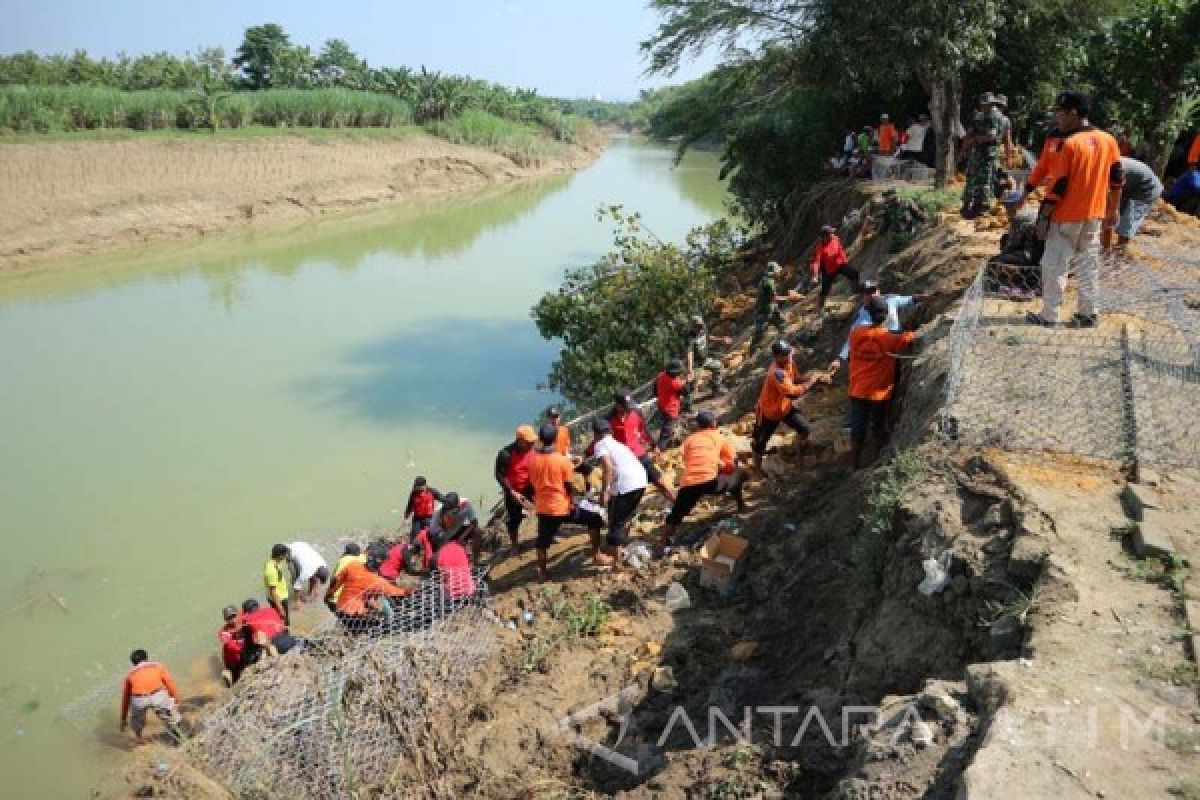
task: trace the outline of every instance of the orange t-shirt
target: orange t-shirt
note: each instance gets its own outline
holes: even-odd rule
[[[888,122],[880,125],[878,131],[879,149],[881,153],[890,155],[893,151],[896,143],[897,134],[896,129],[892,123]]]
[[[178,701],[179,695],[176,685],[165,666],[157,662],[149,661],[144,661],[130,669],[123,683],[120,718],[125,721],[128,713],[132,697],[149,695],[165,688],[171,696]]]
[[[1046,136],[1042,150],[1037,161],[1026,182],[1026,187],[1030,190],[1036,189],[1052,170],[1063,140],[1061,134],[1056,133]]]
[[[570,429],[565,425],[559,425],[557,428],[557,437],[555,443],[555,450],[560,454],[565,456],[569,455],[571,444],[571,436]]]
[[[792,396],[800,391],[795,382],[798,377],[798,371],[794,362],[789,358],[788,366],[782,368],[773,363],[768,368],[762,387],[756,410],[762,418],[773,421],[782,420],[792,409]]]
[[[688,436],[683,443],[682,451],[684,470],[679,482],[680,487],[702,484],[712,480],[720,473],[732,473],[735,462],[735,454],[731,444],[716,428],[699,430]]]
[[[550,516],[564,516],[570,513],[572,501],[565,485],[573,478],[574,466],[569,458],[556,452],[536,452],[530,463],[530,480],[534,495],[535,513]]]
[[[1186,161],[1189,166],[1194,167],[1200,165],[1200,133],[1197,133],[1194,137],[1189,148]]]
[[[1049,198],[1057,203],[1050,221],[1057,223],[1070,223],[1101,219],[1106,216],[1107,195],[1110,188],[1119,188],[1123,183],[1118,146],[1115,139],[1105,131],[1089,128],[1072,133],[1065,138],[1048,176]]]
[[[370,596],[384,595],[391,596],[406,596],[411,590],[395,586],[381,576],[369,570],[363,562],[351,561],[342,570],[329,588],[329,592],[335,592],[340,589],[336,606],[338,611],[347,614],[361,614],[367,611],[366,599]]]
[[[882,326],[858,326],[851,331],[849,339],[850,372],[849,383],[849,397],[877,401],[889,399],[893,391],[895,378],[895,362],[891,355],[904,349],[916,338],[913,332],[892,333]]]

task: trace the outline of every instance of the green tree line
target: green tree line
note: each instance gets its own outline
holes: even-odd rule
[[[542,97],[533,89],[510,88],[482,80],[419,68],[371,66],[342,39],[330,39],[315,53],[307,46],[294,44],[280,25],[270,23],[246,28],[241,44],[231,58],[220,48],[203,48],[182,57],[166,53],[94,59],[85,52],[43,56],[29,51],[0,57],[0,129],[27,131],[73,130],[83,128],[237,127],[248,125],[380,126],[445,123],[470,110],[542,131],[557,141],[575,142],[586,129],[583,119],[598,114],[576,115],[571,101]]]

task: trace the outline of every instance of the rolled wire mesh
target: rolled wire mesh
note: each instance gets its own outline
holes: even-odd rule
[[[959,444],[1033,453],[1059,453],[1113,462],[1135,469],[1141,465],[1200,467],[1200,291],[1200,261],[1189,247],[1150,242],[1131,253],[1111,252],[1100,257],[1095,325],[1044,327],[1026,322],[1026,311],[1040,311],[1041,269],[989,261],[965,295],[947,342],[951,364],[941,430]],[[1069,317],[1075,293],[1071,288],[1064,302]]]
[[[368,795],[421,778],[424,740],[430,730],[429,717],[444,699],[458,691],[494,648],[496,619],[487,608],[488,593],[482,571],[472,571],[476,592],[456,599],[443,589],[443,575],[435,572],[408,597],[394,600],[388,612],[332,621],[305,641],[302,647],[247,671],[236,685],[228,702],[205,717],[187,749],[191,762],[239,798],[289,797],[298,800],[329,800]]]

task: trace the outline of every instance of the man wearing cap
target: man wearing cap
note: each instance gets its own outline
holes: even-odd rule
[[[887,436],[888,406],[895,385],[895,362],[893,356],[910,346],[916,337],[912,332],[892,333],[885,328],[889,311],[887,303],[881,297],[873,297],[866,306],[873,324],[852,330],[850,336],[850,378],[852,463],[854,469],[859,469],[868,426],[872,428],[880,450],[886,444]]]
[[[686,386],[683,401],[683,411],[689,411],[696,394],[697,372],[703,370],[709,373],[710,393],[715,395],[718,389],[723,368],[722,360],[710,354],[709,348],[711,344],[727,346],[733,343],[733,338],[709,334],[702,315],[693,315],[690,320],[690,326],[686,337],[683,363]]]
[[[540,446],[536,448],[530,462],[530,479],[533,486],[537,528],[536,552],[539,580],[543,582],[548,579],[548,552],[562,526],[568,524],[578,524],[588,528],[594,561],[598,566],[611,565],[611,559],[600,551],[600,533],[604,521],[599,513],[582,508],[573,502],[571,482],[576,468],[569,458],[558,453],[554,448],[556,433],[554,426],[544,425],[539,432]]]
[[[480,554],[481,538],[476,511],[467,498],[462,498],[455,492],[448,492],[445,497],[427,532],[428,539],[435,553],[444,542],[457,538],[463,541],[470,540],[473,560],[478,563]]]
[[[1124,180],[1124,172],[1116,142],[1110,134],[1091,126],[1088,120],[1092,98],[1082,92],[1066,91],[1059,94],[1056,103],[1056,125],[1065,136],[1047,181],[1049,188],[1045,202],[1050,206],[1045,251],[1041,260],[1043,301],[1042,312],[1027,314],[1027,320],[1032,324],[1051,326],[1058,324],[1069,269],[1074,266],[1079,282],[1078,306],[1072,321],[1079,327],[1090,327],[1096,324],[1096,296],[1098,280],[1098,260],[1102,228],[1112,228],[1117,222],[1120,196]]]
[[[961,213],[962,219],[973,219],[989,211],[992,203],[992,186],[998,158],[999,145],[1004,136],[1004,118],[995,107],[996,99],[990,92],[981,96],[978,105],[979,110],[974,117],[964,142],[964,149],[967,153],[966,182],[963,192]]]
[[[655,384],[656,403],[662,422],[657,444],[660,449],[668,449],[674,440],[677,423],[682,407],[682,400],[686,385],[682,377],[684,370],[682,361],[673,358],[656,377]]]
[[[752,346],[757,346],[761,341],[768,325],[782,328],[785,322],[777,303],[787,301],[788,297],[779,295],[777,282],[782,273],[782,268],[776,261],[769,261],[766,266],[759,284],[756,298],[755,315],[755,323]]]
[[[514,440],[498,451],[494,465],[494,477],[501,488],[506,512],[506,525],[511,545],[514,550],[518,548],[519,529],[526,509],[532,503],[533,493],[529,478],[529,465],[537,438],[535,430],[529,424],[516,427]]]
[[[744,477],[736,467],[736,457],[731,442],[717,429],[717,417],[710,411],[701,411],[696,418],[697,430],[686,438],[683,445],[683,472],[678,482],[679,490],[665,521],[658,553],[664,556],[669,550],[672,538],[678,526],[705,495],[731,494],[734,498],[739,512],[746,510],[742,490]]]
[[[864,281],[861,287],[861,304],[852,319],[850,332],[860,327],[874,325],[869,309],[871,302],[876,298],[881,298],[887,306],[887,315],[885,319],[885,329],[893,333],[900,333],[903,329],[901,322],[901,312],[914,307],[927,300],[929,295],[919,294],[911,295],[881,294],[877,283],[873,281]],[[849,334],[838,356],[829,364],[829,375],[833,375],[848,361],[850,352]]]
[[[276,611],[286,624],[290,624],[289,597],[290,593],[289,589],[291,584],[289,558],[290,552],[287,546],[283,544],[275,544],[264,566],[264,583],[268,604]]]
[[[674,499],[674,492],[663,481],[661,472],[655,464],[649,451],[658,447],[649,435],[644,418],[638,408],[636,402],[627,389],[621,389],[616,392],[613,407],[606,419],[610,425],[613,437],[618,441],[626,445],[637,457],[645,469],[650,481],[669,501]]]
[[[761,471],[763,455],[773,434],[781,422],[786,422],[797,434],[797,447],[802,449],[807,441],[811,427],[794,402],[823,377],[814,374],[801,381],[798,368],[793,357],[793,348],[787,341],[779,340],[772,345],[773,364],[768,367],[756,408],[756,419],[751,439],[754,468]]]
[[[857,285],[860,279],[858,271],[849,264],[849,259],[832,225],[824,225],[820,230],[819,239],[815,244],[810,265],[813,283],[819,283],[820,288],[817,305],[818,313],[823,313],[826,300],[838,278],[843,277]]]
[[[604,552],[612,558],[614,569],[619,569],[622,562],[624,545],[627,541],[627,531],[648,485],[648,477],[645,469],[630,449],[613,438],[610,426],[606,420],[596,419],[592,425],[594,438],[592,451],[599,460],[602,471],[602,483],[601,504],[606,508],[608,520],[608,531]]]
[[[223,681],[227,687],[232,686],[240,676],[243,666],[243,654],[245,646],[245,642],[242,631],[243,622],[238,608],[232,605],[224,608],[222,614],[224,623],[218,631],[218,637],[221,644],[221,658],[223,667],[221,675]]]
[[[880,124],[878,129],[879,153],[884,156],[890,156],[894,153],[897,143],[897,132],[895,127],[887,113],[882,113],[880,119]]]

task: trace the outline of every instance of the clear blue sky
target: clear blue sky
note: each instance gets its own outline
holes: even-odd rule
[[[639,0],[258,0],[191,2],[183,0],[9,0],[0,29],[0,54],[28,50],[46,54],[84,49],[96,56],[164,51],[180,54],[205,46],[221,46],[232,56],[245,27],[270,21],[282,24],[294,43],[309,45],[315,53],[327,38],[343,38],[373,66],[417,66],[478,77],[511,86],[537,89],[543,94],[568,97],[601,95],[607,99],[632,99],[639,89],[696,78],[714,64],[709,57],[687,64],[673,78],[646,77],[638,43],[656,29],[658,18]]]

